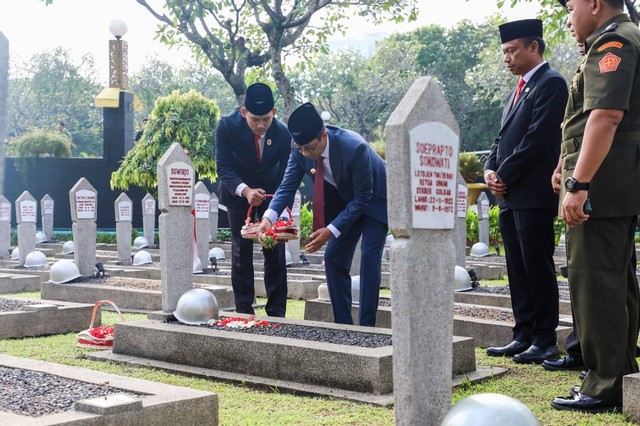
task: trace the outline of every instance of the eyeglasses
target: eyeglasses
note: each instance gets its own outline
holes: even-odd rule
[[[304,145],[300,145],[296,143],[294,144],[296,149],[301,153],[308,152],[313,152],[318,146],[319,145],[322,138],[317,138],[314,142]]]

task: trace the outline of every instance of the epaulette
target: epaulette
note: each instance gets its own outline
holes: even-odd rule
[[[619,25],[619,23],[618,22],[614,22],[605,28],[600,34],[601,35],[608,32],[615,31]]]

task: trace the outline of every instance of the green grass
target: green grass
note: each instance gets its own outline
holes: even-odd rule
[[[220,425],[297,425],[307,426],[324,425],[394,425],[394,409],[326,398],[318,398],[292,395],[273,389],[267,391],[253,388],[247,384],[232,384],[171,374],[161,371],[90,360],[86,356],[91,350],[76,348],[75,343],[75,333],[61,335],[21,339],[0,339],[0,353],[82,367],[105,372],[213,392],[219,395]],[[548,403],[556,396],[565,396],[572,385],[578,384],[577,372],[549,372],[536,365],[515,364],[511,359],[487,357],[483,348],[476,350],[476,360],[478,365],[502,367],[509,369],[506,375],[477,384],[466,384],[458,387],[452,397],[453,403],[467,396],[480,393],[500,393],[516,398],[528,406],[535,414],[541,425],[558,426],[569,426],[634,425],[623,414],[603,414],[595,415],[564,412],[553,409]],[[287,318],[303,318],[304,301],[288,300]],[[112,324],[119,320],[117,314],[104,311],[103,324]],[[126,321],[144,319],[145,315],[125,314]],[[22,297],[39,297],[38,293],[21,293]],[[264,309],[256,310],[256,315],[264,315]],[[265,299],[259,298],[258,303],[264,303]]]

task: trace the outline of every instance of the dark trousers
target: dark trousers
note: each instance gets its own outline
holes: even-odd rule
[[[502,208],[499,217],[499,225],[504,244],[511,300],[515,321],[513,332],[514,340],[529,342],[533,345],[544,347],[555,345],[557,341],[556,334],[559,318],[559,295],[553,255],[555,249],[553,221],[556,214],[556,209],[532,209],[514,210]]]
[[[240,313],[254,314],[253,304],[255,297],[253,260],[254,240],[241,238],[241,228],[245,223],[249,204],[237,208],[228,208],[228,215],[231,232],[232,252],[232,262],[231,275],[236,311]],[[264,279],[267,296],[266,312],[268,316],[285,317],[287,293],[287,276],[284,243],[280,243],[273,249],[267,250],[263,248],[264,262]],[[268,201],[253,209],[254,215],[254,221],[261,217],[268,207]]]
[[[622,404],[622,379],[624,375],[638,372],[638,366],[635,358],[638,335],[638,287],[635,272],[635,256],[634,233],[637,217],[617,218],[590,218],[587,222],[567,229],[566,238],[570,289],[582,351],[582,356],[589,373],[582,384],[580,393],[614,404]]]
[[[327,283],[336,323],[353,324],[351,312],[352,301],[350,269],[357,244],[362,235],[362,241],[361,248],[359,325],[366,326],[375,326],[381,279],[381,268],[382,256],[388,228],[387,224],[378,221],[368,216],[362,216],[347,229],[337,238],[332,238],[327,245],[324,257]]]

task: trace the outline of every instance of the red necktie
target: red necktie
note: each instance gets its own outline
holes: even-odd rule
[[[255,146],[258,162],[262,161],[261,160],[260,149],[259,141],[260,139],[260,135],[256,134],[254,134],[254,140]]]
[[[515,95],[513,104],[515,105],[520,95],[522,89],[526,83],[524,79],[521,76],[520,78],[516,89],[516,93]]]
[[[313,232],[324,227],[324,169],[322,157],[317,162],[317,167],[314,180],[313,201]]]

